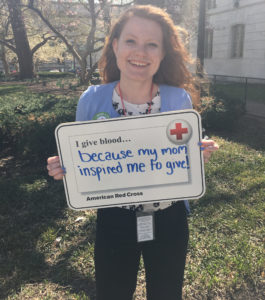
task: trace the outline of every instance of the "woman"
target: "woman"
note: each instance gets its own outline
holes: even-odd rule
[[[76,121],[134,115],[155,113],[173,110],[192,109],[191,99],[184,87],[192,94],[194,90],[191,76],[186,65],[189,61],[189,57],[181,42],[178,29],[174,25],[168,14],[158,8],[150,6],[134,6],[127,10],[114,25],[109,36],[106,41],[100,64],[103,79],[105,84],[98,86],[91,86],[83,93],[78,104],[76,115]],[[97,229],[95,249],[96,286],[97,300],[127,300],[132,299],[136,286],[140,257],[143,256],[146,273],[147,300],[171,300],[181,299],[183,279],[188,239],[187,210],[187,202],[179,201],[175,203],[152,204],[118,208],[99,209],[97,213]],[[155,239],[147,242],[137,242],[136,233],[136,215],[138,211],[154,212],[155,225]],[[62,179],[64,172],[60,166],[58,157],[52,157],[48,159],[48,173],[56,179]],[[218,149],[218,145],[212,140],[202,140],[204,158],[207,163],[212,152]]]

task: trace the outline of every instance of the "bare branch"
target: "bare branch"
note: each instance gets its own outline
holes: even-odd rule
[[[93,51],[94,47],[94,41],[96,29],[96,22],[95,9],[94,0],[89,0],[89,9],[91,13],[91,28],[89,33],[87,37],[86,44],[86,50],[84,53],[84,54],[86,57]]]
[[[17,54],[17,52],[16,48],[12,45],[11,45],[4,40],[0,40],[0,43],[8,48],[13,51],[13,52]]]
[[[81,58],[82,59],[78,53],[74,48],[68,41],[65,36],[60,33],[49,21],[47,18],[45,18],[41,11],[38,8],[34,7],[34,1],[32,0],[30,2],[30,6],[26,5],[26,7],[27,7],[37,14],[46,25],[63,41],[68,49],[76,59],[80,62],[81,62]]]
[[[46,38],[43,36],[43,41],[34,46],[32,50],[30,51],[32,51],[32,55],[41,47],[46,44],[49,40],[55,40],[59,37],[55,36],[50,36]]]
[[[105,39],[105,37],[103,38],[99,38],[94,40],[94,42],[95,44],[99,42],[100,42],[104,43]]]
[[[91,52],[91,53],[95,53],[103,49],[104,46],[99,46],[101,47],[96,48],[92,51]]]

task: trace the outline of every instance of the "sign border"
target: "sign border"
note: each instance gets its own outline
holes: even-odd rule
[[[107,122],[125,121],[129,119],[150,118],[163,115],[172,115],[193,113],[197,118],[198,127],[199,131],[198,134],[200,142],[202,139],[201,118],[198,112],[193,109],[189,109],[185,110],[181,110],[171,111],[154,114],[135,116],[122,117],[107,119],[97,120],[79,121],[64,123],[58,125],[55,130],[55,135],[58,152],[60,159],[61,165],[64,166],[62,155],[61,147],[59,141],[59,130],[65,127],[72,126],[78,126],[86,124],[102,123]],[[127,203],[121,204],[123,203],[112,203],[108,205],[104,204],[105,205],[94,205],[86,207],[87,206],[81,207],[75,207],[70,203],[69,189],[67,185],[67,181],[65,177],[63,179],[64,184],[67,203],[70,208],[74,210],[84,210],[91,209],[104,208],[124,206],[137,205],[155,203],[156,200],[148,200],[136,202]],[[203,153],[202,152],[200,156],[201,178],[201,190],[202,192],[198,195],[187,197],[182,196],[178,198],[177,197],[161,199],[157,200],[157,202],[172,201],[179,201],[184,200],[199,199],[205,194],[206,190],[204,171]]]

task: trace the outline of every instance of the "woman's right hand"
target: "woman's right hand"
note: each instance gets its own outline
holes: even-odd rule
[[[49,157],[47,160],[47,164],[48,174],[54,178],[55,180],[59,180],[63,179],[64,173],[65,175],[65,170],[61,167],[60,163],[59,156],[52,156],[54,157]]]

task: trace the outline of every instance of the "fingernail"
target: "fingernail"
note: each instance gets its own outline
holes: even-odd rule
[[[202,142],[198,142],[198,146],[202,146]]]
[[[66,168],[64,167],[62,167],[63,173],[66,174]]]
[[[206,148],[204,147],[200,147],[200,148],[203,152]]]

